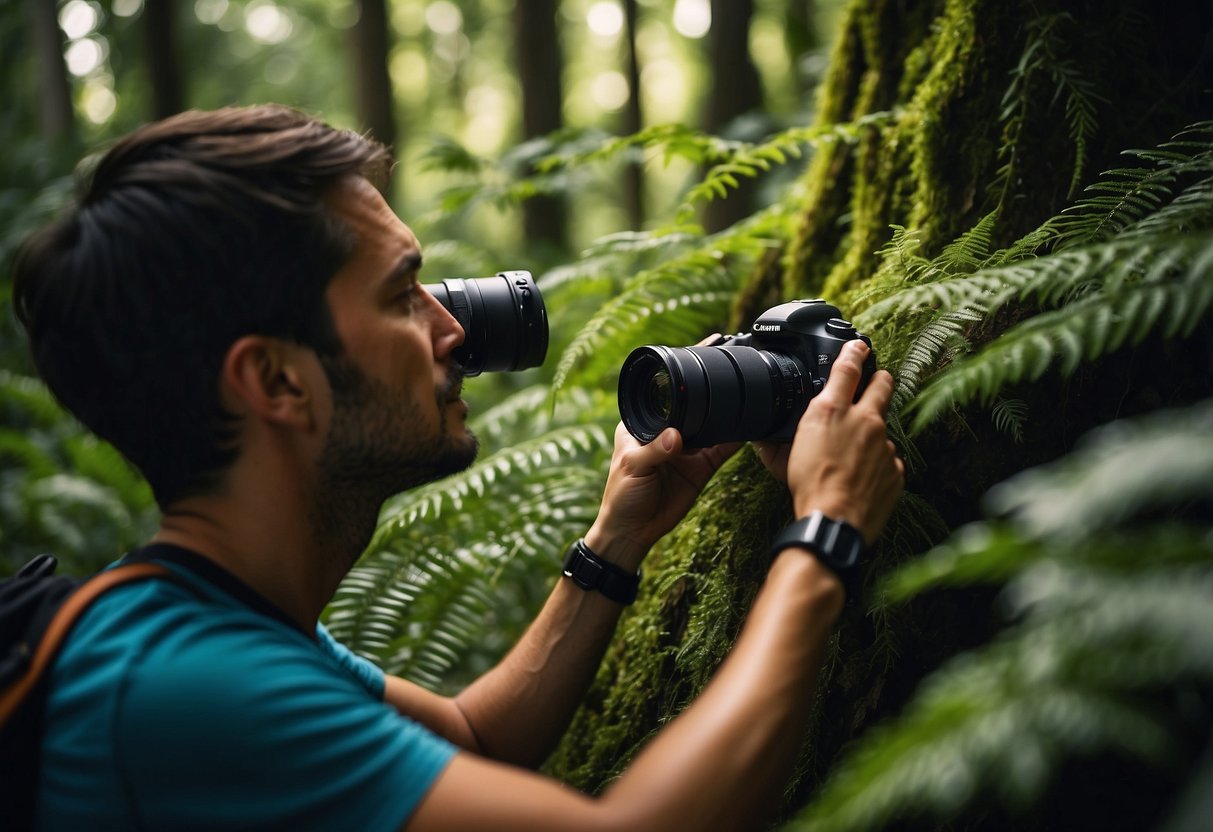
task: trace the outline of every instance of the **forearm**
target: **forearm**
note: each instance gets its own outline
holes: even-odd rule
[[[752,827],[776,807],[803,734],[827,640],[842,604],[842,592],[837,580],[804,551],[790,549],[778,557],[732,652],[701,696],[654,740],[602,799],[615,811],[634,813],[635,828],[727,829]]]
[[[596,592],[585,592],[562,576],[540,614],[505,658],[498,665],[454,698],[476,739],[479,752],[494,759],[532,767],[542,762],[561,738],[597,669],[617,623],[622,607]]]

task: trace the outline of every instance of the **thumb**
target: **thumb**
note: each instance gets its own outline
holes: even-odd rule
[[[665,456],[672,456],[676,455],[681,451],[682,445],[682,438],[680,432],[672,426],[664,430],[657,438],[657,442],[663,451]]]
[[[657,466],[678,455],[682,448],[682,438],[678,430],[672,427],[668,427],[651,441],[639,447],[635,456],[638,462],[646,466]]]

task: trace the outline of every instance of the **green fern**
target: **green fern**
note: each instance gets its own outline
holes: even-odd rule
[[[881,111],[864,115],[852,122],[793,128],[781,132],[759,143],[727,143],[718,148],[726,158],[712,166],[702,180],[690,189],[676,212],[676,222],[683,224],[691,223],[698,204],[727,196],[728,192],[739,187],[742,178],[753,179],[779,165],[787,164],[790,159],[799,159],[803,154],[802,147],[807,146],[814,148],[839,142],[855,143],[866,129],[877,127],[895,117],[894,113]]]
[[[1064,114],[1074,148],[1074,159],[1068,192],[1073,195],[1081,184],[1087,162],[1089,142],[1097,133],[1099,105],[1108,103],[1094,81],[1083,74],[1077,61],[1071,57],[1062,57],[1071,53],[1075,21],[1072,13],[1062,12],[1042,15],[1027,24],[1028,36],[1020,60],[1010,75],[1011,82],[1002,99],[1000,117],[1003,127],[999,155],[1000,164],[989,190],[998,197],[998,205],[1003,206],[1010,185],[1016,177],[1019,164],[1018,149],[1030,113],[1037,109],[1035,102],[1046,80],[1053,86],[1052,102],[1064,98]]]
[[[1086,189],[1093,195],[1081,200],[1049,223],[1055,233],[1057,249],[1108,239],[1124,232],[1151,233],[1156,230],[1176,231],[1198,219],[1198,228],[1208,228],[1210,219],[1209,177],[1213,172],[1213,120],[1192,125],[1155,150],[1127,150],[1124,155],[1139,159],[1145,165],[1115,169],[1105,172],[1100,180]],[[1185,223],[1175,222],[1180,216],[1163,214],[1178,186],[1182,192],[1178,199]],[[1195,177],[1201,180],[1194,185],[1186,181]]]
[[[1110,264],[1104,278],[1107,284],[1062,308],[1039,314],[1009,330],[975,356],[959,362],[925,388],[911,406],[914,416],[911,433],[922,429],[944,411],[974,399],[987,404],[1006,386],[1039,378],[1056,364],[1063,375],[1069,375],[1081,364],[1131,345],[1158,331],[1168,338],[1186,338],[1213,307],[1213,237],[1195,235],[1166,239],[1150,239],[1152,259],[1147,274],[1136,276],[1137,259]],[[1057,258],[1035,261],[1050,267]],[[1052,295],[1056,286],[1044,290]]]
[[[1028,404],[1019,399],[1006,399],[1000,398],[994,403],[991,413],[992,420],[999,431],[1010,434],[1018,445],[1024,441],[1024,424],[1027,418]]]
[[[867,734],[807,810],[788,829],[851,830],[879,828],[894,818],[930,817],[937,822],[953,821],[968,808],[998,802],[1012,812],[1037,803],[1065,759],[1106,749],[1157,766],[1169,766],[1182,740],[1159,692],[1213,681],[1213,560],[1207,519],[1181,525],[1164,519],[1142,527],[1140,518],[1157,518],[1159,509],[1181,510],[1193,500],[1208,502],[1213,460],[1207,440],[1213,421],[1213,400],[1197,407],[1100,429],[1060,463],[1017,476],[991,493],[990,504],[1010,517],[968,526],[925,556],[899,569],[885,584],[891,598],[903,600],[933,587],[1008,582],[1001,603],[1014,623],[998,640],[950,662],[927,679],[902,717]],[[1120,528],[1138,518],[1131,531]]]
[[[558,392],[573,383],[592,384],[616,372],[629,351],[642,343],[693,344],[724,321],[749,266],[778,243],[784,232],[790,206],[779,202],[734,227],[701,240],[699,245],[629,279],[620,295],[610,300],[590,319],[562,355],[552,387]]]
[[[521,632],[542,601],[541,589],[556,571],[559,553],[593,521],[612,441],[605,424],[585,420],[591,399],[581,393],[555,412],[547,408],[548,390],[539,386],[514,396],[476,419],[472,429],[504,446],[466,471],[393,498],[385,507],[373,542],[339,588],[324,617],[336,636],[389,671],[435,689],[454,689],[488,667]]]

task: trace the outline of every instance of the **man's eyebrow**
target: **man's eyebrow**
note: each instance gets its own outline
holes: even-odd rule
[[[421,253],[415,250],[404,255],[385,277],[383,283],[388,286],[397,283],[416,274],[421,268],[423,259]]]

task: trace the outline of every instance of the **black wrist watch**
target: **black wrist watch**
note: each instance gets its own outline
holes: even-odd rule
[[[817,559],[839,577],[850,598],[858,574],[858,568],[863,554],[866,548],[861,533],[847,522],[829,518],[820,511],[814,511],[809,516],[794,522],[784,529],[772,545],[772,558],[788,546],[802,546],[812,552]]]
[[[640,573],[629,573],[615,565],[604,560],[592,551],[585,543],[584,539],[578,539],[569,549],[563,561],[563,575],[572,579],[575,585],[586,591],[596,590],[609,599],[623,605],[628,605],[634,602],[637,595],[640,578]]]

